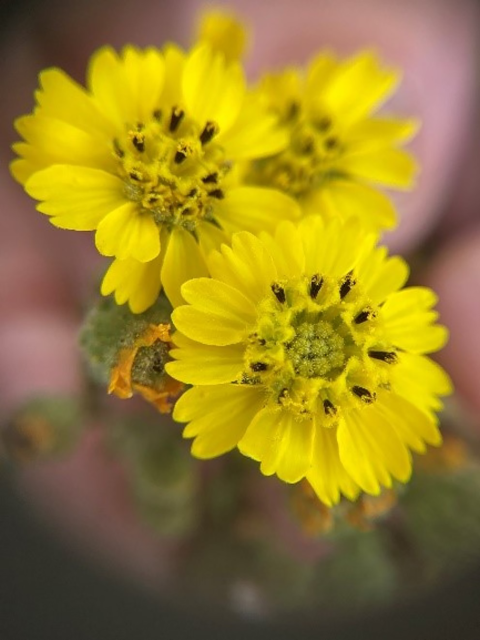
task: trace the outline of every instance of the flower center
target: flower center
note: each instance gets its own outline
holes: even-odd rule
[[[390,366],[398,360],[395,348],[386,341],[379,311],[362,290],[352,272],[338,279],[315,274],[309,278],[303,276],[272,283],[271,292],[260,304],[257,322],[250,336],[245,353],[244,370],[239,382],[243,384],[260,384],[265,388],[267,404],[284,406],[300,417],[318,414],[319,402],[326,426],[330,426],[337,421],[339,412],[361,407],[375,401],[377,389],[390,385]]]
[[[230,168],[223,149],[214,139],[218,132],[218,126],[213,122],[207,122],[201,125],[188,116],[182,109],[175,107],[166,115],[157,109],[149,120],[127,128],[124,137],[113,141],[114,152],[118,162],[118,172],[124,183],[126,198],[138,204],[141,212],[150,214],[158,225],[181,226],[193,232],[201,220],[217,224],[214,215],[214,203],[224,197],[222,183]]]
[[[338,159],[345,151],[330,118],[324,115],[312,117],[305,113],[301,106],[297,103],[293,103],[282,123],[290,130],[290,143],[285,150],[273,158],[266,160],[259,160],[254,163],[251,172],[251,178],[260,184],[277,188],[292,196],[300,198],[337,173],[335,169]]]
[[[330,323],[320,320],[314,322],[303,322],[295,328],[295,337],[286,346],[285,354],[290,361],[296,374],[305,378],[323,377],[333,379],[342,371],[345,360],[345,342],[340,333],[336,331]]]

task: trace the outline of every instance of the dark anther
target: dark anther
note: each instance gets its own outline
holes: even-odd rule
[[[255,362],[250,365],[250,368],[255,372],[259,372],[267,370],[268,366],[266,363],[260,362]]]
[[[279,401],[284,398],[288,395],[288,390],[287,388],[283,388],[280,392],[278,398]]]
[[[373,350],[369,350],[368,353],[369,357],[380,360],[384,362],[389,364],[393,364],[397,362],[397,356],[395,352],[390,352]]]
[[[182,163],[186,160],[187,156],[187,154],[185,150],[180,149],[176,151],[174,158],[174,162],[177,164],[181,164]]]
[[[318,274],[316,274],[312,276],[310,283],[309,290],[309,294],[312,299],[316,298],[322,286],[324,281],[323,278]]]
[[[210,174],[209,174],[203,178],[202,177],[202,182],[205,184],[213,183],[217,183],[218,179],[218,174],[216,173],[212,173]]]
[[[337,411],[333,404],[329,401],[331,400],[326,399],[323,403],[325,413],[328,415],[335,415]]]
[[[365,322],[371,318],[372,317],[372,313],[368,310],[363,310],[354,318],[354,322],[357,324],[361,324]]]
[[[214,136],[217,132],[217,125],[213,122],[207,122],[200,136],[200,141],[202,145],[204,145],[211,141]]]
[[[261,346],[265,346],[266,342],[266,340],[262,338],[258,338],[257,340],[259,345]]]
[[[296,102],[292,102],[290,105],[287,115],[287,119],[295,119],[298,114],[300,110],[300,105]]]
[[[217,199],[222,199],[226,196],[224,196],[224,192],[220,189],[215,189],[209,192],[209,196],[213,197]]]
[[[191,190],[187,195],[187,197],[194,197],[197,193],[197,189],[195,187],[191,189]]]
[[[145,149],[145,142],[144,135],[139,133],[135,133],[132,137],[132,142],[134,146],[138,152],[143,153]]]
[[[137,181],[141,181],[142,179],[142,174],[139,172],[134,170],[129,173],[129,177],[133,180]]]
[[[375,394],[372,394],[371,392],[364,388],[359,386],[352,386],[351,391],[367,404],[372,403],[375,399]]]
[[[172,111],[171,116],[169,127],[170,132],[175,132],[178,128],[186,113],[181,109],[177,107],[173,107]]]
[[[161,197],[157,194],[153,193],[148,195],[147,200],[148,204],[152,205],[156,203],[160,198]]]
[[[119,140],[114,139],[113,143],[114,147],[115,154],[120,158],[123,158],[125,154],[118,141]]]
[[[338,139],[332,136],[333,137],[328,137],[325,141],[325,147],[330,150],[331,150],[337,147],[338,145]]]
[[[351,272],[350,271],[344,278],[340,287],[340,296],[343,300],[352,288],[356,283],[356,281],[353,276]]]
[[[304,141],[304,142],[302,150],[306,155],[313,153],[314,149],[314,142],[313,138],[309,138]]]
[[[161,109],[157,109],[153,111],[153,118],[158,122],[160,122],[162,118],[162,113]]]
[[[318,130],[324,133],[325,132],[330,128],[332,124],[331,119],[326,116],[324,117],[323,117],[316,123]]]
[[[286,300],[286,296],[284,288],[279,284],[274,282],[271,286],[272,291],[276,297],[279,302],[283,304]]]

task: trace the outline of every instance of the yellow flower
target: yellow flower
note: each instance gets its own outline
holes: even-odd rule
[[[236,17],[233,13],[218,9],[209,9],[202,14],[198,30],[197,39],[201,42],[208,43],[214,50],[222,52],[228,61],[234,61],[242,58],[248,45],[248,35],[244,26]]]
[[[148,401],[155,405],[161,413],[169,413],[174,399],[183,391],[183,385],[164,373],[163,367],[157,372],[157,367],[155,347],[159,345],[161,349],[170,348],[170,325],[166,324],[153,325],[149,324],[143,333],[139,335],[132,346],[123,348],[119,353],[117,362],[110,372],[110,381],[108,393],[113,394],[122,399],[130,399],[135,391],[139,393]],[[146,361],[135,371],[138,353],[148,348],[152,348],[146,355]],[[142,382],[135,379],[137,376]]]
[[[438,445],[441,440],[435,413],[442,405],[438,396],[451,392],[450,380],[442,369],[423,354],[442,348],[448,336],[445,328],[436,324],[435,294],[424,286],[401,289],[408,276],[408,265],[399,257],[388,257],[386,249],[375,247],[376,235],[363,231],[357,219],[343,223],[337,218],[326,222],[319,216],[308,216],[296,226],[290,222],[281,222],[274,237],[263,233],[260,239],[247,232],[234,234],[231,248],[225,245],[210,255],[211,278],[192,279],[181,287],[187,304],[177,308],[171,317],[175,325],[173,359],[165,368],[172,377],[194,386],[179,399],[172,415],[177,421],[188,422],[183,436],[195,438],[191,452],[202,459],[220,455],[237,446],[243,454],[261,462],[261,471],[266,475],[275,474],[284,481],[293,484],[306,477],[324,504],[335,504],[342,494],[353,500],[360,490],[377,496],[383,487],[391,488],[393,478],[405,483],[411,475],[411,451],[423,453],[427,444]]]
[[[391,228],[396,222],[395,210],[388,197],[378,190],[379,184],[390,188],[403,189],[411,187],[417,167],[411,155],[399,147],[414,135],[418,127],[416,121],[391,117],[371,117],[394,90],[399,82],[399,75],[396,71],[382,68],[374,53],[364,52],[340,63],[332,54],[321,54],[312,60],[305,74],[295,69],[288,69],[282,73],[266,76],[260,84],[259,91],[272,112],[277,114],[290,133],[290,144],[286,149],[273,157],[254,162],[250,168],[250,179],[258,184],[273,186],[299,199],[306,213],[321,213],[326,217],[358,215],[374,230]]]
[[[151,48],[142,51],[129,45],[119,55],[109,47],[102,48],[91,58],[86,91],[56,67],[42,72],[34,114],[17,119],[16,128],[25,140],[13,146],[20,158],[12,163],[13,174],[31,196],[40,201],[38,208],[56,227],[83,231],[96,230],[95,241],[100,254],[117,257],[105,277],[102,294],[115,292],[118,305],[128,301],[133,312],[141,312],[155,302],[162,284],[173,305],[181,302],[179,287],[186,279],[206,273],[205,254],[225,241],[233,230],[273,228],[280,218],[295,216],[295,207],[287,196],[269,189],[242,186],[234,166],[238,161],[266,156],[281,150],[287,142],[286,133],[277,127],[277,117],[265,111],[257,99],[247,92],[243,70],[238,62],[227,62],[222,53],[212,51],[207,45],[198,45],[188,54],[170,44],[162,51]]]

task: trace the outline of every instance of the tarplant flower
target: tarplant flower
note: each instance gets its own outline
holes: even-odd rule
[[[416,120],[374,115],[376,111],[395,89],[400,79],[399,72],[383,67],[375,54],[369,51],[365,51],[341,62],[331,53],[321,53],[312,60],[305,72],[291,67],[280,73],[266,75],[259,84],[259,92],[271,111],[277,115],[289,132],[289,145],[275,156],[252,162],[249,172],[250,179],[258,184],[273,186],[298,199],[306,213],[320,213],[327,217],[359,215],[364,225],[377,229],[392,228],[396,221],[396,213],[390,200],[378,187],[405,189],[412,187],[417,168],[415,159],[400,146],[410,139],[419,127]]]
[[[17,119],[16,128],[24,140],[13,146],[20,157],[12,163],[12,173],[32,197],[40,201],[37,207],[59,228],[95,232],[95,245],[102,255],[116,257],[103,279],[102,294],[114,293],[118,305],[128,301],[132,312],[142,312],[154,303],[162,287],[173,304],[181,302],[180,285],[190,277],[206,274],[205,255],[226,240],[233,231],[244,229],[256,232],[273,227],[285,216],[296,216],[295,205],[283,194],[272,189],[242,185],[236,166],[238,162],[275,154],[286,146],[287,134],[277,126],[277,116],[265,111],[258,98],[248,93],[244,73],[238,61],[228,61],[223,54],[203,42],[187,53],[170,44],[161,51],[154,48],[142,50],[127,45],[120,54],[106,46],[91,57],[86,90],[56,67],[42,72],[34,113]]]
[[[295,483],[306,477],[323,503],[333,505],[342,494],[353,500],[361,490],[374,496],[397,480],[406,483],[412,471],[411,451],[424,453],[427,445],[440,445],[441,438],[435,413],[442,406],[439,396],[450,393],[451,384],[444,370],[425,355],[443,347],[448,331],[436,323],[435,295],[428,287],[404,287],[409,269],[400,257],[388,257],[386,248],[376,247],[376,234],[364,230],[358,219],[325,221],[319,216],[308,216],[296,226],[290,222],[280,223],[274,236],[264,233],[258,238],[245,231],[233,235],[232,244],[212,253],[209,262],[212,277],[193,279],[182,286],[182,294],[188,304],[177,307],[171,316],[175,326],[173,359],[165,368],[172,377],[194,386],[177,401],[172,417],[187,424],[183,436],[194,439],[191,453],[200,458],[212,458],[235,448],[261,463],[260,468],[265,475],[275,474],[286,483]]]

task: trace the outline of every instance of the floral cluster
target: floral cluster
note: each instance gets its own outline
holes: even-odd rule
[[[406,263],[378,244],[381,232],[398,224],[394,204],[382,188],[411,189],[417,170],[416,161],[404,146],[418,129],[417,121],[376,113],[398,85],[400,73],[383,65],[370,50],[344,60],[322,51],[304,69],[292,68],[265,75],[251,86],[241,65],[247,34],[232,16],[214,12],[204,17],[197,41],[188,51],[170,43],[161,49],[126,46],[120,53],[106,46],[91,57],[85,89],[56,67],[42,72],[34,112],[15,121],[22,141],[15,144],[12,173],[57,228],[94,232],[96,249],[111,260],[101,284],[101,293],[128,307],[130,315],[141,317],[162,299],[171,305],[167,324],[146,324],[146,332],[118,350],[118,359],[110,365],[110,391],[124,398],[137,391],[163,411],[169,411],[176,393],[172,418],[186,424],[183,436],[194,439],[191,452],[198,458],[214,458],[235,448],[260,463],[260,472],[294,484],[305,478],[323,503],[330,507],[344,497],[354,501],[362,491],[375,496],[395,482],[408,482],[412,471],[412,452],[424,453],[427,446],[441,444],[437,413],[452,386],[446,373],[426,355],[442,348],[448,331],[436,323],[435,294],[425,287],[405,286],[409,273]],[[150,363],[161,373],[149,387],[138,362]]]

